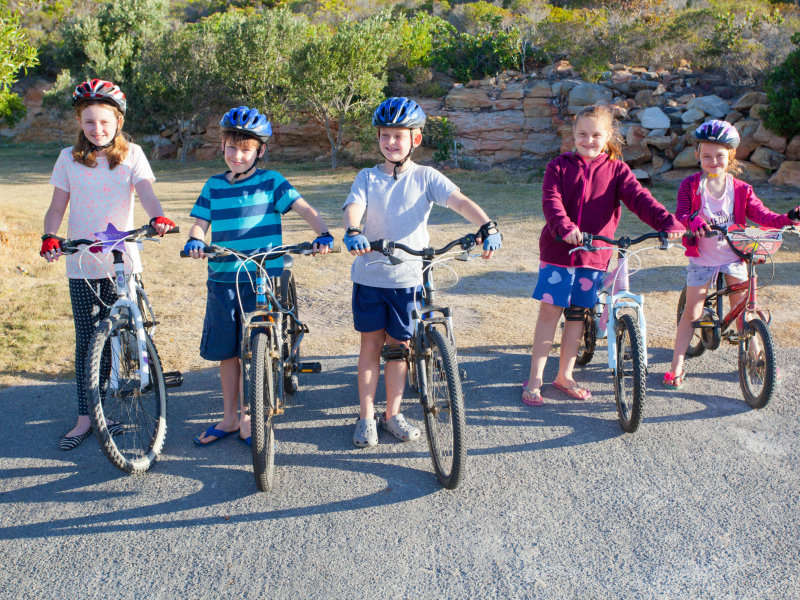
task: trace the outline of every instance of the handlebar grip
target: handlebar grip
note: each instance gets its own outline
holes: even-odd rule
[[[206,254],[210,254],[214,253],[214,251],[211,247],[207,246],[203,247],[203,252]],[[180,257],[183,258],[188,258],[191,257],[187,254],[186,254],[184,250],[180,250]]]
[[[146,227],[146,237],[155,237],[159,235],[156,229],[152,226],[148,224]],[[180,233],[180,228],[181,227],[177,226],[172,229],[166,232],[165,231],[165,235],[169,234],[173,234]]]
[[[184,252],[186,251],[181,250],[180,252],[180,256],[181,258],[185,258],[190,257]]]
[[[334,244],[334,245],[331,250],[331,253],[341,253],[342,251],[342,246],[339,244]]]
[[[166,234],[175,234],[180,233],[180,228],[181,227],[177,226],[172,229],[166,232]]]
[[[378,252],[382,251],[383,247],[383,240],[376,240],[378,241],[374,241],[370,242],[370,247],[372,251],[376,251]]]

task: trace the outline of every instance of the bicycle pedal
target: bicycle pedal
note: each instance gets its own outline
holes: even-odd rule
[[[467,371],[464,369],[459,369],[459,371],[460,379],[463,381],[467,381],[468,377]]]
[[[320,373],[322,369],[321,368],[321,362],[301,362],[299,371],[302,373]]]
[[[181,371],[175,371],[163,373],[163,376],[166,388],[172,388],[181,386],[183,382],[183,377]]]
[[[721,322],[717,320],[711,319],[700,319],[692,322],[692,328],[696,329],[709,328],[715,328],[721,326]]]
[[[740,341],[739,338],[738,334],[734,333],[730,333],[728,337],[726,338],[728,342],[732,345],[738,345],[739,341]]]

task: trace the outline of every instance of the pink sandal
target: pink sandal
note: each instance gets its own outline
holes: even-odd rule
[[[522,385],[523,391],[531,395],[535,398],[532,400],[526,400],[523,394],[522,402],[526,405],[535,407],[543,405],[543,400],[540,391],[533,391],[527,388],[529,381],[525,380]]]

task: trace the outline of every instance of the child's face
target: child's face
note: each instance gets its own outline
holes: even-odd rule
[[[695,151],[695,155],[699,161],[703,171],[712,176],[718,176],[726,172],[729,163],[730,153],[726,145],[703,142],[698,145]]]
[[[421,142],[421,134],[418,130],[414,130],[414,138],[412,141],[412,130],[401,128],[381,128],[379,134],[379,145],[382,153],[387,160],[395,162],[402,161],[409,153],[412,147],[417,147]]]
[[[598,120],[591,118],[581,118],[575,123],[574,130],[574,135],[576,147],[578,154],[588,160],[592,160],[602,153],[612,133]]]
[[[236,145],[229,141],[223,141],[223,149],[225,161],[228,167],[234,174],[238,173],[242,173],[247,170],[255,159],[256,153],[258,152],[259,158],[262,158],[266,147],[262,146],[259,153],[258,147],[247,148],[243,146]]]
[[[122,116],[117,117],[111,108],[100,104],[95,104],[87,107],[83,110],[78,118],[79,125],[87,139],[93,144],[101,147],[109,143],[113,139],[116,132],[122,125]]]

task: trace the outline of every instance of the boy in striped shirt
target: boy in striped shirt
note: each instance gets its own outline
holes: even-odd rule
[[[261,252],[282,245],[281,216],[294,209],[315,231],[314,250],[322,254],[329,253],[333,242],[322,217],[278,172],[254,168],[264,154],[267,141],[272,133],[269,121],[255,109],[240,107],[231,110],[221,119],[223,153],[229,172],[211,177],[206,183],[190,215],[196,218],[184,251],[193,258],[203,258],[204,238],[210,225],[212,230],[211,243],[247,254]],[[193,439],[197,446],[210,445],[235,432],[239,432],[238,439],[247,445],[251,444],[250,419],[240,403],[241,373],[239,351],[242,337],[241,311],[252,312],[257,300],[250,281],[257,266],[251,262],[244,263],[234,256],[210,258],[208,266],[207,301],[200,352],[204,360],[219,361],[224,410],[223,420]],[[283,270],[283,257],[263,262],[270,277],[280,276]]]

